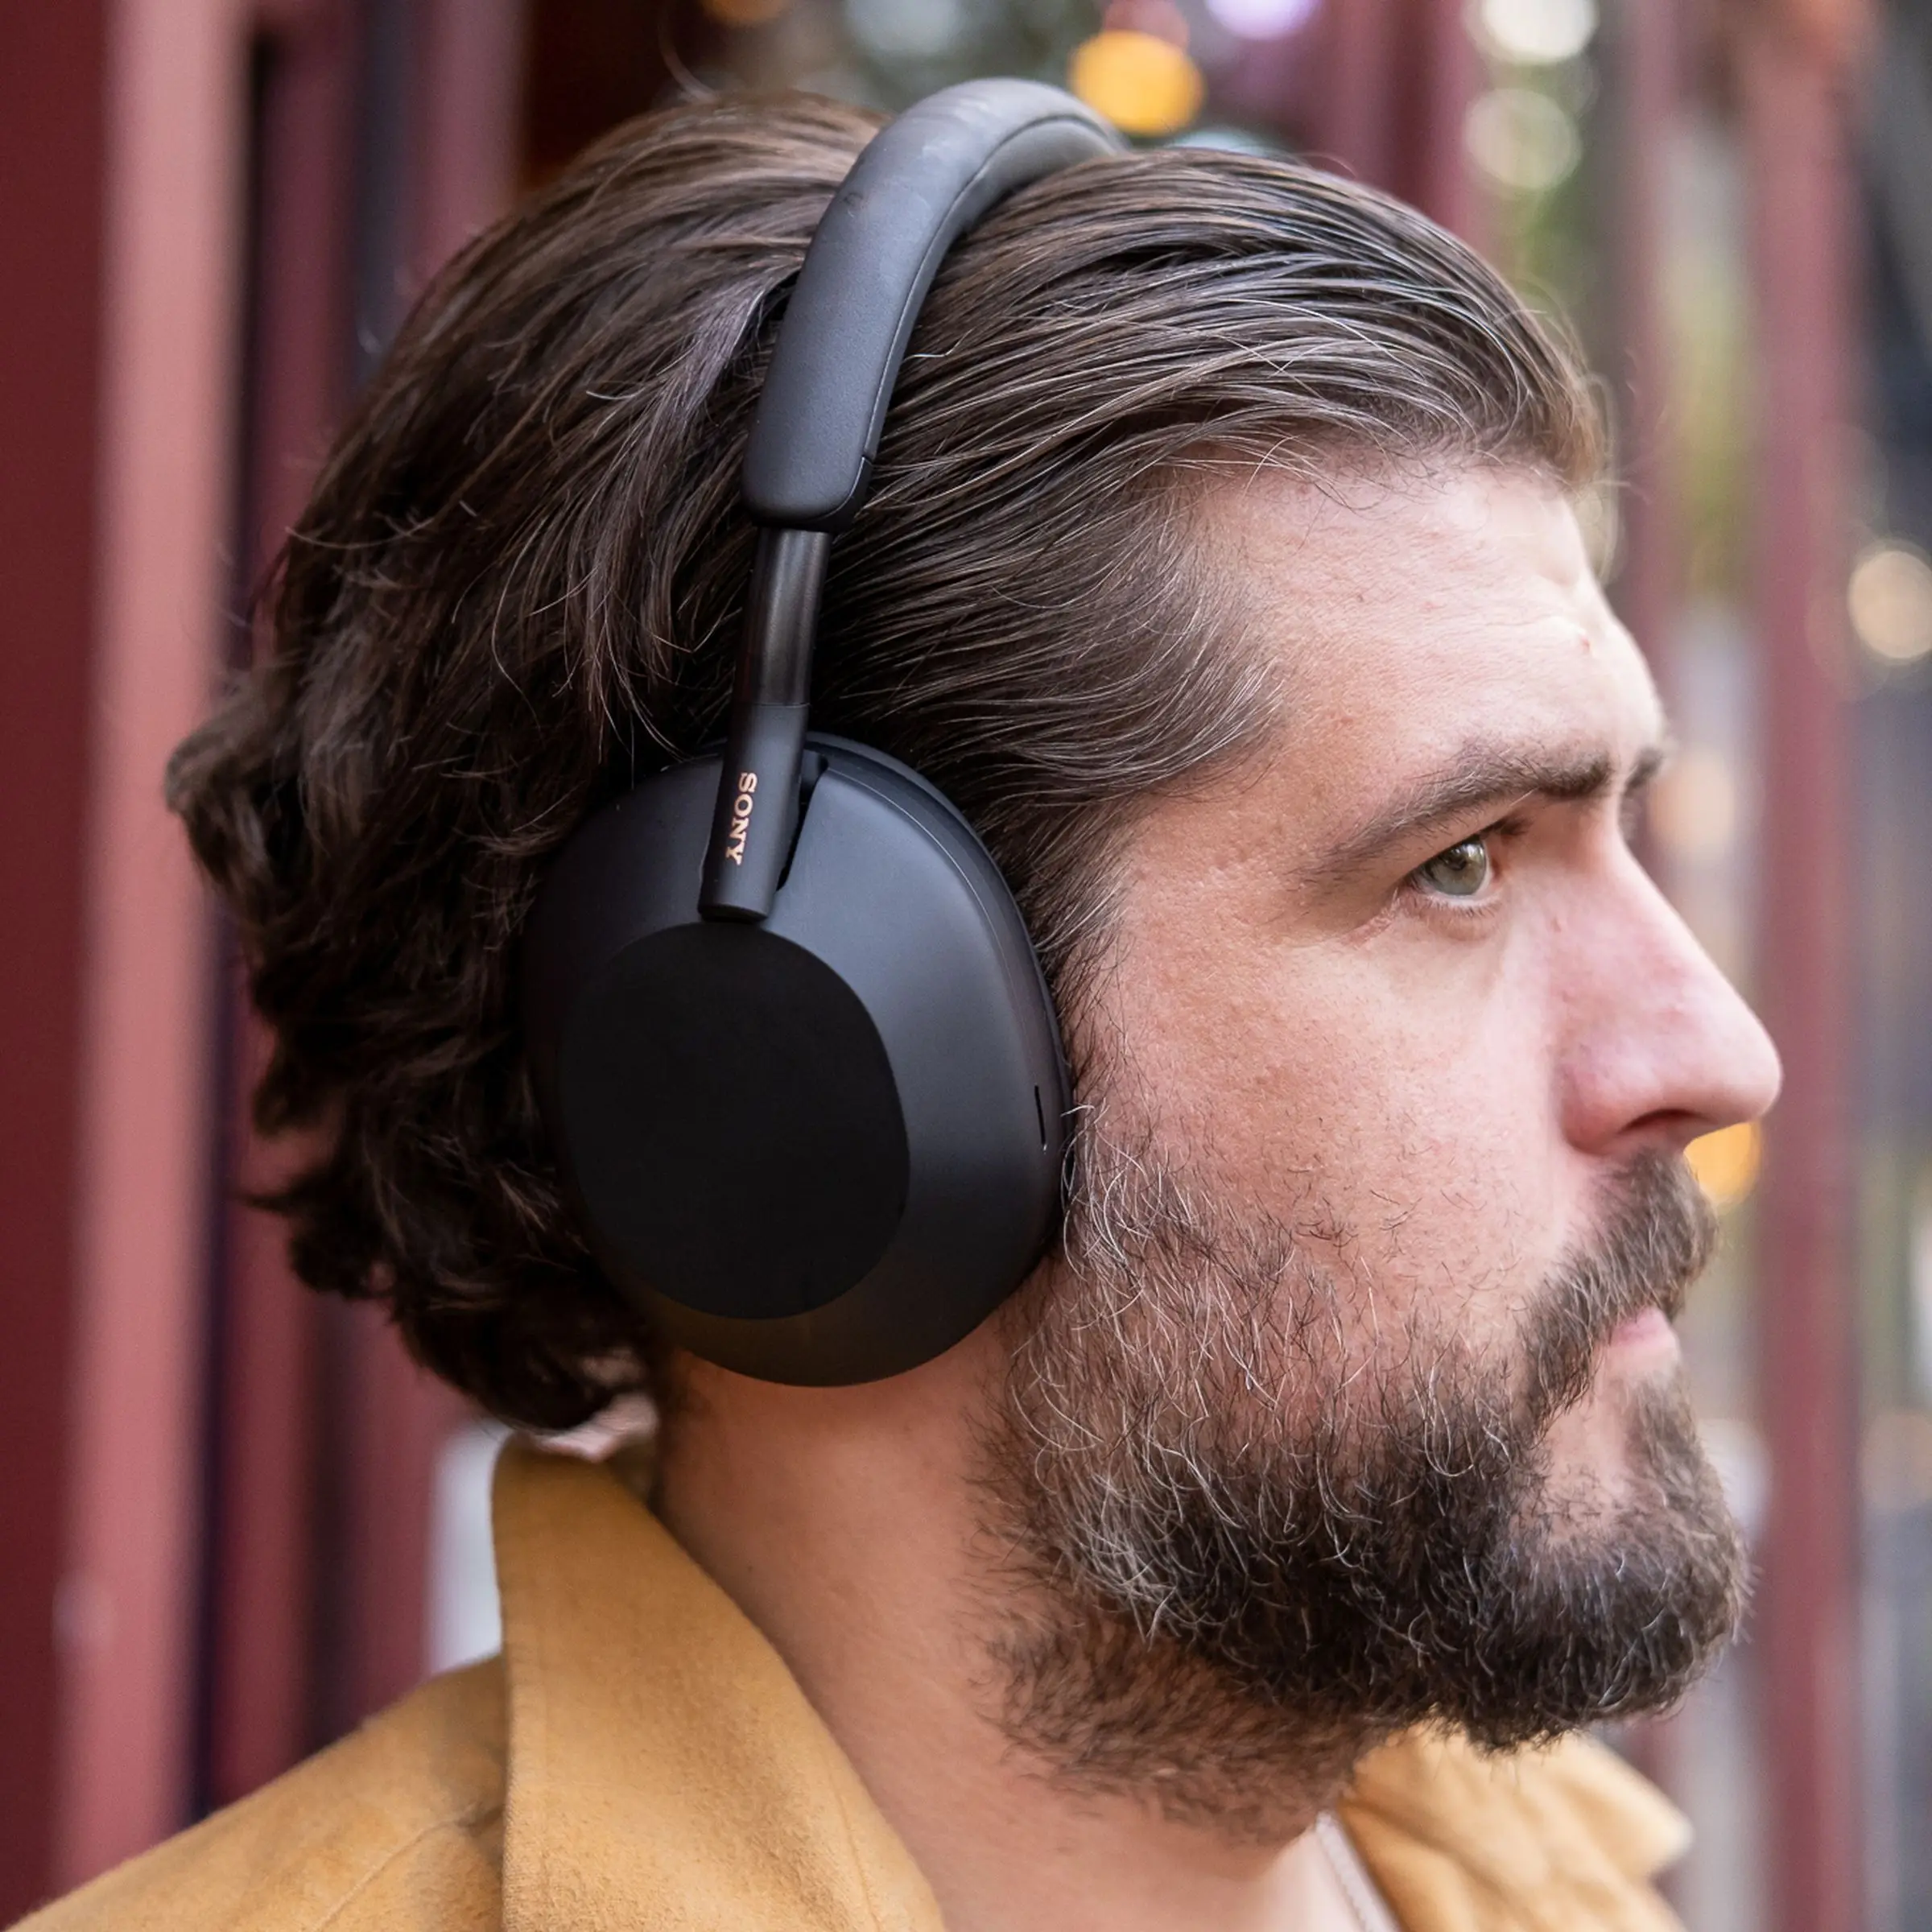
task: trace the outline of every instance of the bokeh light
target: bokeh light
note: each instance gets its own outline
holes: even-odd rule
[[[1595,0],[1481,0],[1476,18],[1480,35],[1496,58],[1521,65],[1556,64],[1577,57],[1590,43],[1600,22]]]
[[[1318,10],[1320,0],[1208,0],[1208,11],[1217,23],[1240,38],[1257,41],[1283,38],[1305,26]]]
[[[1183,49],[1167,39],[1145,31],[1109,30],[1089,39],[1075,50],[1069,66],[1069,85],[1080,98],[1128,134],[1153,138],[1176,133],[1187,126],[1199,112],[1206,91],[1200,72]]]
[[[1757,1122],[1741,1122],[1700,1137],[1690,1142],[1685,1154],[1693,1174],[1711,1204],[1721,1210],[1735,1206],[1748,1197],[1759,1174],[1762,1155],[1762,1133]]]
[[[1725,857],[1732,847],[1738,822],[1738,787],[1730,762],[1721,752],[1707,746],[1685,750],[1655,782],[1649,800],[1649,824],[1659,844],[1676,859],[1707,863]]]
[[[1542,93],[1522,88],[1497,88],[1481,96],[1470,107],[1464,124],[1464,148],[1478,167],[1499,187],[1522,194],[1544,192],[1557,186],[1575,168],[1581,155],[1580,138],[1574,120],[1560,105]]]
[[[1885,663],[1899,664],[1913,662],[1932,654],[1932,564],[1914,547],[1892,539],[1872,544],[1860,555],[1852,571],[1847,592],[1848,611],[1856,635],[1867,651]]]

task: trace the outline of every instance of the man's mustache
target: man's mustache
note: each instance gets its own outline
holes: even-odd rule
[[[1557,1265],[1529,1317],[1525,1340],[1530,1372],[1527,1399],[1531,1422],[1539,1428],[1583,1397],[1591,1385],[1600,1356],[1620,1323],[1654,1308],[1674,1322],[1682,1311],[1690,1287],[1707,1265],[1717,1238],[1717,1218],[1680,1154],[1652,1149],[1635,1157],[1610,1185],[1604,1223],[1591,1239]]]

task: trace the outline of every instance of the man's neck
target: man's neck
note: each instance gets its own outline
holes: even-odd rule
[[[1308,1828],[1327,1792],[1274,1806],[1269,1832],[1259,1840],[1164,1817],[1150,1794],[1092,1793],[1013,1744],[999,1722],[1002,1690],[989,1645],[1016,1589],[977,1525],[970,1424],[985,1366],[969,1344],[914,1374],[861,1389],[806,1391],[774,1387],[694,1367],[661,1463],[657,1506],[672,1532],[774,1644],[933,1886],[952,1932],[1323,1932],[1356,1924]]]

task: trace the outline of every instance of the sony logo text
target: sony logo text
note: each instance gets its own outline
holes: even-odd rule
[[[746,835],[753,805],[758,782],[756,772],[747,771],[739,774],[737,795],[733,803],[729,840],[724,854],[733,864],[742,865]]]

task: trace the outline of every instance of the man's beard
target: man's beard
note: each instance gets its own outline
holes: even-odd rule
[[[1453,1307],[1414,1315],[1402,1333],[1374,1332],[1372,1294],[1357,1269],[1341,1278],[1311,1263],[1308,1248],[1339,1244],[1332,1221],[1313,1236],[1203,1208],[1146,1148],[1137,1156],[1090,1133],[1062,1264],[1008,1309],[1012,1364],[985,1448],[989,1525],[1024,1585],[994,1644],[1005,1724],[1018,1744],[1076,1785],[1151,1794],[1167,1812],[1262,1837],[1333,1789],[1365,1748],[1401,1728],[1433,1719],[1501,1748],[1673,1703],[1735,1630],[1745,1592],[1743,1546],[1701,1447],[1680,1376],[1631,1387],[1622,1501],[1611,1509],[1582,1472],[1552,1483],[1549,1426],[1591,1389],[1603,1348],[1619,1322],[1653,1307],[1674,1315],[1711,1247],[1712,1216],[1679,1158],[1647,1154],[1624,1171],[1597,1235],[1540,1284],[1509,1346],[1481,1352],[1465,1338]]]

